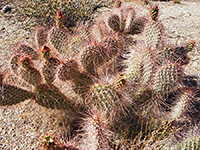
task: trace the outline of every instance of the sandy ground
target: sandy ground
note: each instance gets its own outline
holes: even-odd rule
[[[42,136],[49,134],[64,135],[68,132],[68,118],[66,112],[44,108],[45,107],[40,106],[31,100],[27,100],[23,102],[13,106],[3,107],[2,105],[0,108],[0,149],[13,150],[25,150],[38,149],[41,144],[41,140]],[[199,76],[200,64],[200,10],[200,2],[188,2],[184,1],[179,4],[175,4],[172,2],[154,2],[159,5],[160,11],[160,19],[163,24],[165,28],[165,37],[169,43],[173,45],[177,43],[179,46],[179,44],[188,42],[191,38],[198,42],[197,43],[194,52],[190,53],[191,59],[191,63],[187,67],[186,72]],[[17,22],[15,18],[6,17],[3,15],[9,16],[9,13],[5,14],[1,13],[0,18],[0,63],[2,70],[6,70],[8,62],[13,50],[14,50],[17,42],[24,41],[31,42],[33,34],[27,31],[20,29],[22,24],[21,22]],[[136,7],[139,14],[146,15],[148,14],[148,6],[142,6],[134,3],[134,7]],[[4,4],[1,1],[0,8],[2,8]]]

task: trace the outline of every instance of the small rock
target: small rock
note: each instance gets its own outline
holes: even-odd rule
[[[1,11],[3,12],[1,13],[7,13],[12,11],[12,10],[11,6],[7,5],[3,7]]]

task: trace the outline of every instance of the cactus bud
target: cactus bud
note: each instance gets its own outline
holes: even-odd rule
[[[186,53],[190,52],[190,50],[191,52],[194,47],[196,42],[194,41],[196,40],[189,40],[191,41],[187,44],[186,49]]]
[[[56,20],[56,24],[57,28],[61,28],[63,25],[63,21],[64,21],[62,12],[59,10],[57,12]]]
[[[48,59],[50,55],[50,48],[45,45],[44,44],[41,48],[41,50],[42,54],[45,59]]]
[[[119,8],[121,7],[122,3],[122,1],[120,0],[116,0],[114,4],[114,7]]]
[[[19,62],[20,60],[20,62],[22,66],[22,67],[27,68],[29,68],[31,63],[30,59],[28,57],[22,56],[21,55]]]
[[[155,5],[151,7],[150,11],[150,15],[152,20],[156,21],[158,18],[159,9],[157,5]]]

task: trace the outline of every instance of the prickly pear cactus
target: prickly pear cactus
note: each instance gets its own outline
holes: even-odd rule
[[[182,46],[169,46],[164,40],[163,35],[163,27],[158,17],[159,9],[156,5],[151,7],[149,20],[144,17],[138,17],[134,9],[135,8],[123,6],[121,1],[116,1],[115,8],[112,8],[107,18],[101,16],[93,22],[88,25],[81,23],[79,27],[68,29],[63,26],[63,22],[66,22],[65,17],[59,10],[55,19],[55,25],[50,30],[43,27],[37,28],[35,40],[38,52],[33,46],[26,44],[18,45],[10,61],[10,69],[13,71],[8,73],[34,87],[31,92],[19,86],[8,85],[4,75],[0,75],[1,86],[0,105],[10,105],[18,103],[30,98],[42,106],[53,109],[61,109],[67,111],[75,119],[79,122],[83,121],[81,134],[75,135],[80,139],[76,141],[81,146],[81,149],[127,149],[133,146],[132,138],[128,137],[127,148],[124,141],[117,146],[114,140],[122,135],[119,135],[127,129],[133,131],[136,139],[140,136],[142,141],[146,139],[141,133],[145,131],[147,133],[141,124],[152,121],[152,118],[158,119],[159,125],[170,124],[171,130],[183,127],[180,132],[186,133],[200,122],[198,118],[200,113],[199,104],[199,90],[197,80],[189,79],[187,74],[183,71],[185,67],[189,62],[188,54],[196,47],[194,39]],[[148,134],[154,133],[161,130],[165,132],[166,130],[155,125],[152,132],[148,130]],[[139,42],[134,38],[138,34],[144,35],[144,40]],[[142,131],[134,130],[133,124],[137,124],[142,126]],[[85,113],[90,114],[89,117],[83,118]],[[155,140],[151,140],[151,144],[155,144]],[[72,93],[69,97],[66,93]],[[162,137],[168,136],[163,133]],[[136,121],[135,116],[140,119]],[[183,137],[185,134],[179,134]],[[75,97],[79,97],[78,101]]]

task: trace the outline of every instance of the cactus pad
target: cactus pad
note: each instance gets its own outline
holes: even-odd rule
[[[164,65],[156,71],[154,78],[154,83],[153,87],[156,92],[162,95],[166,94],[177,88],[180,83],[181,83],[183,75],[183,71],[181,67],[175,64],[168,64]]]
[[[160,46],[158,45],[162,43],[159,42],[161,42],[161,38],[162,32],[161,33],[162,28],[160,24],[158,22],[154,21],[150,21],[147,25],[144,30],[145,34],[145,37],[148,47],[152,49],[152,50],[156,50],[155,49]]]
[[[65,32],[61,29],[53,27],[50,31],[49,36],[49,40],[51,44],[54,48],[55,49],[60,53],[62,54],[66,54],[69,55],[68,51],[67,50],[67,46],[68,36],[66,32]]]
[[[74,60],[70,60],[68,61],[64,64],[63,65],[60,69],[59,72],[58,76],[59,78],[60,79],[64,81],[74,79],[78,77],[79,77],[80,73],[79,70],[78,65]]]
[[[11,67],[11,68],[15,74],[18,74],[18,71],[20,67],[18,63],[20,59],[20,55],[14,55],[12,58],[10,63]]]
[[[38,52],[35,52],[33,48],[29,47],[28,45],[22,44],[17,47],[17,51],[22,54],[27,56],[33,60],[37,60],[39,57],[40,56],[36,53]]]
[[[34,86],[36,86],[36,87],[40,85],[41,84],[41,80],[42,78],[38,70],[34,69],[36,68],[29,67],[28,69],[22,69],[20,73],[20,74],[22,78],[23,79],[27,82]]]
[[[102,65],[102,64],[107,57],[107,55],[105,51],[105,48],[103,46],[93,45],[91,46],[90,46],[86,48],[81,56],[81,61],[83,65],[83,66],[87,71],[93,75],[97,74],[96,73],[96,69],[101,65]]]
[[[39,49],[41,49],[42,46],[47,43],[47,37],[48,35],[46,29],[43,27],[41,27],[37,29],[36,32],[35,38],[37,47]]]
[[[141,64],[141,69],[140,73],[141,72],[142,79],[142,83],[143,85],[147,85],[151,82],[150,81],[152,78],[153,73],[155,66],[154,62],[153,57],[150,50],[148,50],[147,49],[146,54],[143,55],[142,60],[140,66]],[[137,67],[136,65],[135,67]]]
[[[103,110],[108,113],[110,113],[114,111],[117,107],[117,101],[118,103],[120,96],[119,98],[119,94],[112,86],[106,85],[95,84],[92,88],[91,86],[90,97],[92,105],[94,105],[99,111],[103,111]]]
[[[55,79],[56,71],[57,67],[60,65],[60,61],[58,59],[54,58],[49,58],[48,61],[46,61],[42,69],[42,72],[44,76],[45,80],[47,83],[47,84],[51,84]]]
[[[84,26],[80,26],[77,30],[73,31],[76,32],[69,38],[69,42],[67,46],[67,51],[70,52],[71,56],[73,56],[79,53],[83,47],[84,47],[89,44],[90,40],[90,36],[87,30]]]
[[[192,96],[192,92],[190,91],[186,91],[182,93],[181,93],[176,102],[174,107],[172,109],[170,113],[171,115],[170,114],[170,119],[171,121],[175,120],[179,120],[181,116],[186,111],[188,111],[187,105],[189,105],[194,97]]]
[[[117,32],[119,32],[121,30],[120,25],[120,20],[119,16],[115,14],[115,15],[110,16],[108,20],[108,25],[109,25],[111,29]]]

